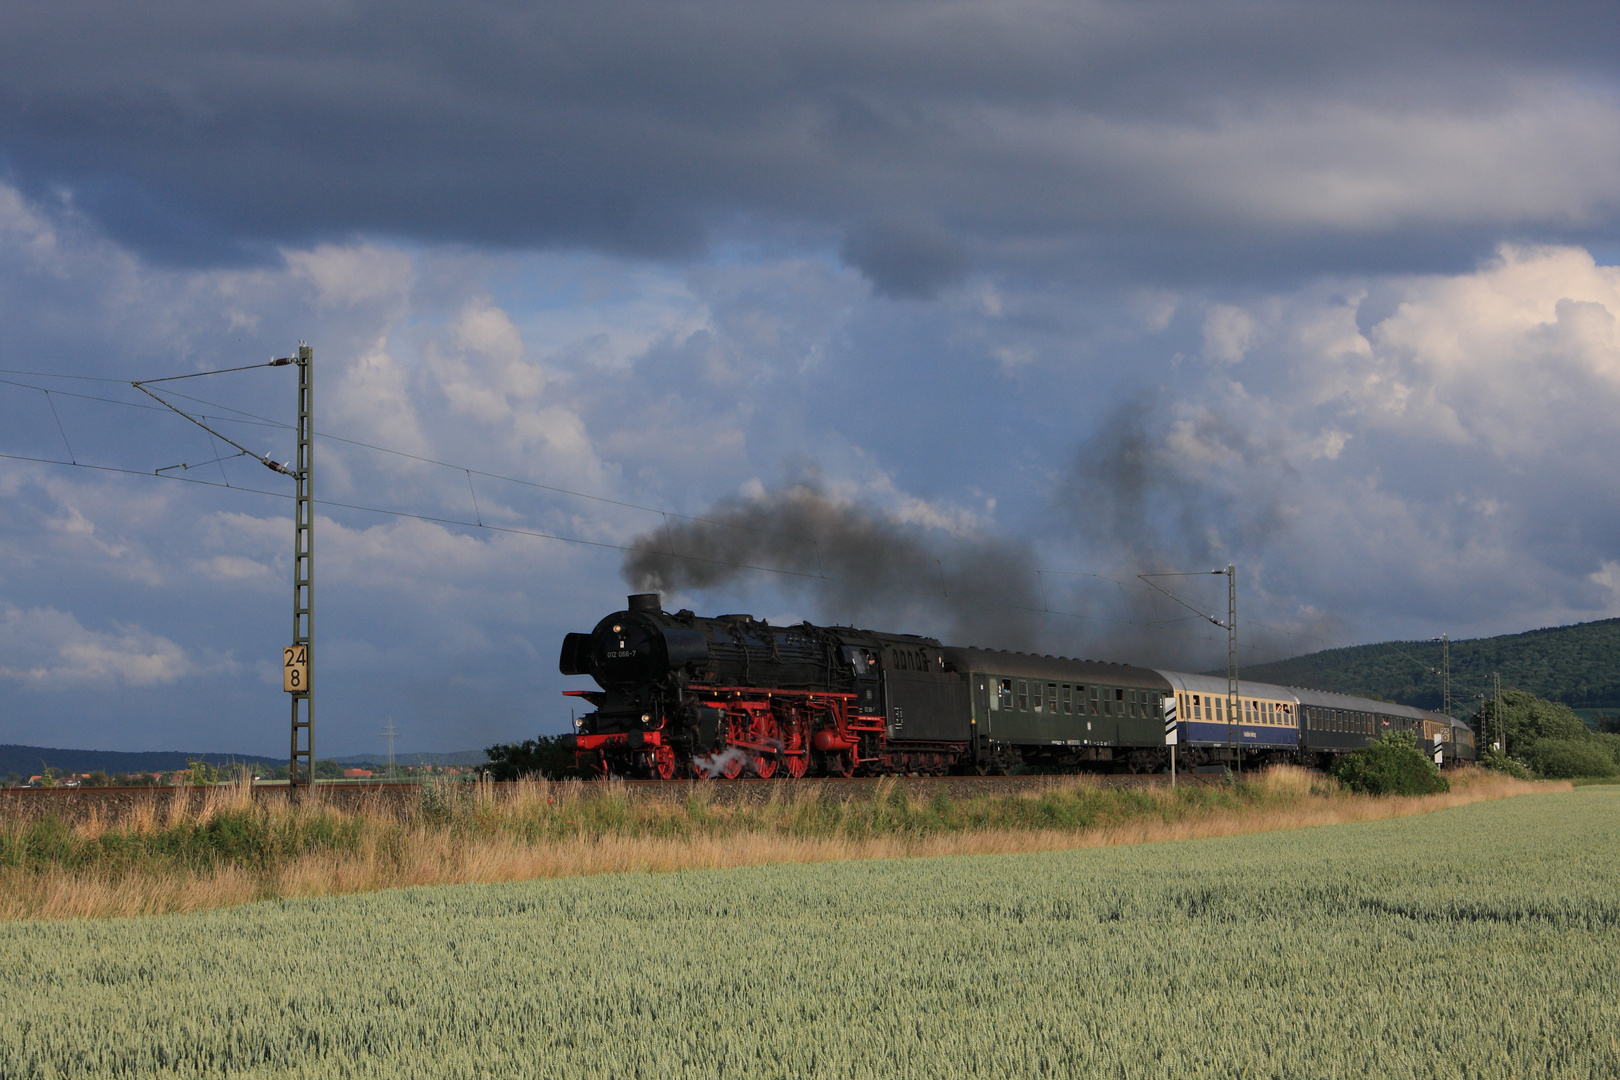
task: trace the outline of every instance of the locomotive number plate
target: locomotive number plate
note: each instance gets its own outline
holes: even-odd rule
[[[302,644],[283,648],[283,690],[289,693],[306,693],[309,689],[309,646]]]

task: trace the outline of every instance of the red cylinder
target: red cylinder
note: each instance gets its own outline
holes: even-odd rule
[[[855,749],[857,742],[855,738],[841,734],[835,729],[827,728],[816,731],[812,738],[812,745],[816,750],[824,752],[835,751],[847,751]]]

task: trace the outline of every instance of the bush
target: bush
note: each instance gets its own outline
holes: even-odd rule
[[[1519,779],[1534,779],[1534,774],[1526,764],[1501,752],[1493,747],[1487,747],[1480,756],[1478,763],[1481,767],[1500,772]]]
[[[1541,739],[1533,744],[1527,756],[1531,765],[1544,776],[1555,778],[1596,777],[1615,776],[1620,770],[1605,748],[1593,740]]]
[[[1379,741],[1361,749],[1344,755],[1334,767],[1333,774],[1352,791],[1376,794],[1421,795],[1449,791],[1449,783],[1440,773],[1433,761],[1420,748],[1413,732],[1391,732],[1385,734]]]

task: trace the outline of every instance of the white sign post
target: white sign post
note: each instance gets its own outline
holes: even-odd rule
[[[1165,727],[1165,744],[1170,747],[1171,779],[1172,788],[1176,788],[1177,772],[1177,746],[1179,739],[1179,732],[1177,720],[1177,696],[1172,694],[1164,699]]]

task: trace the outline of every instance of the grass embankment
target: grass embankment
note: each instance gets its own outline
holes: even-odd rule
[[[271,898],[345,894],[406,886],[510,881],[611,873],[916,856],[1025,852],[1239,834],[1396,817],[1548,788],[1492,774],[1470,772],[1447,794],[1417,798],[1379,798],[1346,794],[1334,780],[1282,768],[1236,785],[1107,790],[1083,778],[1057,779],[1042,791],[957,799],[914,795],[902,781],[884,781],[870,797],[841,801],[824,797],[817,785],[781,784],[763,804],[719,805],[708,787],[696,784],[682,799],[634,798],[625,790],[536,782],[499,791],[490,785],[425,786],[417,803],[400,811],[379,802],[357,811],[279,800],[255,801],[247,788],[217,789],[199,810],[185,793],[139,803],[118,821],[8,818],[0,828],[0,918],[67,918],[185,912]]]
[[[1615,993],[1620,974],[1620,788],[1598,787],[1337,828],[1033,855],[833,863],[453,887],[272,903],[158,919],[0,923],[0,952],[17,960],[0,970],[0,1076],[468,1077],[864,1079],[1099,1077],[1136,1080],[1250,1077],[1579,1078],[1620,1074]]]

